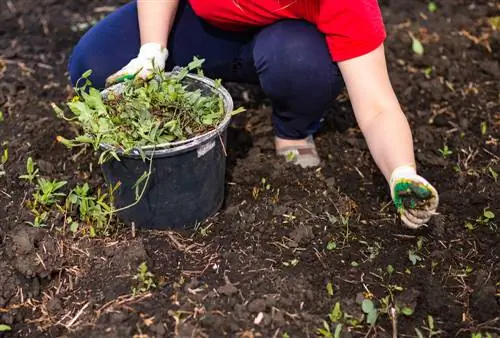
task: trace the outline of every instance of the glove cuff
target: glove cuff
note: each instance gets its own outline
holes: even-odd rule
[[[403,177],[408,177],[415,176],[416,174],[416,170],[414,166],[412,165],[404,165],[396,168],[395,168],[391,174],[389,185],[391,186],[391,191],[394,181]]]
[[[141,45],[139,52],[139,58],[154,59],[156,63],[161,63],[156,65],[157,66],[164,67],[166,60],[168,57],[168,50],[159,43],[150,42],[145,44]]]

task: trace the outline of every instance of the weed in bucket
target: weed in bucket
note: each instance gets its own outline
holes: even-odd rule
[[[91,71],[87,71],[77,83],[83,82],[83,86],[74,88],[77,94],[67,105],[73,116],[66,117],[63,110],[53,104],[53,108],[58,116],[76,125],[84,132],[72,139],[59,136],[57,140],[69,147],[91,146],[94,151],[100,152],[99,163],[109,184],[113,186],[120,184],[115,197],[116,211],[124,221],[133,222],[139,227],[154,228],[175,228],[192,226],[215,213],[222,205],[224,194],[226,154],[226,132],[231,116],[244,109],[233,110],[232,98],[219,82],[204,77],[201,67],[204,60],[195,58],[192,62],[171,72],[156,71],[152,80],[138,84],[132,80],[112,86],[102,92],[92,87],[90,79]],[[191,73],[197,70],[197,76]]]

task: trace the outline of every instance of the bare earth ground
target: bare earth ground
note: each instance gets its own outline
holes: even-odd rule
[[[388,57],[393,83],[413,128],[419,169],[441,191],[440,213],[427,228],[416,232],[404,229],[395,216],[385,182],[374,165],[345,97],[332,107],[318,140],[319,151],[325,160],[321,168],[313,172],[290,168],[274,157],[267,100],[258,89],[227,84],[236,101],[250,109],[240,124],[229,131],[228,180],[226,202],[221,212],[193,232],[159,232],[119,227],[104,238],[60,232],[62,219],[55,218],[48,228],[33,228],[25,222],[34,220],[24,203],[32,196],[29,185],[17,177],[25,172],[27,157],[32,156],[44,177],[68,180],[68,188],[88,181],[93,189],[102,184],[102,176],[92,153],[73,158],[74,153],[55,141],[56,135],[70,135],[72,129],[54,116],[49,102],[62,102],[72,95],[65,72],[69,51],[86,28],[117,5],[114,1],[4,1],[0,2],[0,107],[5,119],[0,124],[0,142],[9,154],[0,183],[0,323],[11,327],[4,337],[314,337],[325,324],[333,331],[341,324],[344,337],[377,336],[417,337],[417,330],[425,337],[471,337],[498,336],[500,332],[500,277],[499,188],[496,174],[500,172],[499,151],[499,34],[487,19],[500,13],[494,1],[446,1],[432,14],[424,1],[384,1],[382,5],[388,32]],[[134,296],[137,267],[146,261],[157,287]],[[360,302],[371,298],[379,312],[374,326],[367,324]],[[424,56],[413,54],[409,30],[424,44]],[[401,310],[395,318],[389,315],[395,304]]]

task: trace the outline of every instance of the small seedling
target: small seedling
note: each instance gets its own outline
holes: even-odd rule
[[[38,176],[38,172],[40,171],[36,168],[36,164],[33,160],[32,157],[28,157],[26,167],[26,172],[28,172],[24,175],[22,175],[18,178],[28,180],[31,184]]]
[[[296,259],[291,259],[293,260],[283,262],[283,265],[287,267],[295,267],[297,264],[298,266],[299,260],[295,258]]]
[[[441,330],[437,330],[435,327],[434,318],[430,315],[428,315],[427,320],[426,326],[423,327],[424,330],[428,331],[428,338],[442,334],[444,332]],[[416,333],[419,338],[421,337],[423,338],[424,336],[421,331],[417,328],[415,328]]]
[[[335,241],[332,240],[328,242],[327,246],[327,250],[330,251],[331,251],[337,248],[337,245]]]
[[[480,125],[481,131],[482,136],[485,136],[487,132],[487,123],[486,121],[482,121]]]
[[[0,111],[0,123],[4,121],[4,115],[2,111]]]
[[[331,282],[328,282],[326,286],[327,292],[329,296],[333,296],[334,292],[333,285]]]
[[[416,253],[412,250],[409,250],[408,253],[408,257],[410,261],[411,261],[413,265],[416,265],[417,261],[422,261],[422,259],[419,255],[415,254]]]
[[[488,170],[491,176],[495,182],[496,184],[498,180],[498,174],[492,167],[488,167]]]
[[[439,151],[444,159],[445,158],[446,158],[452,154],[453,154],[453,151],[446,145],[444,145],[443,148],[439,149]]]
[[[8,160],[8,148],[4,148],[2,155],[0,159],[0,177],[4,176],[6,174],[5,172],[4,165]]]
[[[424,48],[422,44],[413,34],[414,33],[409,32],[409,36],[411,37],[412,43],[412,50],[415,54],[419,55],[423,55],[424,53]]]
[[[148,269],[146,262],[144,262],[139,265],[137,272],[138,271],[137,275],[136,275],[132,278],[139,281],[139,285],[138,286],[133,288],[133,294],[135,295],[137,294],[146,292],[153,288],[156,288],[156,285],[153,280],[154,276]]]
[[[65,193],[57,192],[68,183],[66,181],[50,180],[43,178],[38,179],[38,184],[37,191],[33,195],[36,204],[40,204],[44,206],[50,206],[54,204],[59,201],[61,197],[65,197],[66,195]]]

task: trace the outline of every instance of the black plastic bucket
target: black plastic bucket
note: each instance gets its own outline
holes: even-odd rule
[[[221,208],[224,198],[226,163],[225,151],[227,130],[233,109],[233,101],[226,89],[221,86],[215,86],[215,82],[210,79],[190,74],[184,80],[188,90],[200,89],[204,95],[216,92],[223,98],[225,113],[225,118],[216,129],[188,140],[142,148],[146,161],[141,156],[138,150],[128,154],[117,152],[120,160],[113,159],[105,162],[102,167],[106,181],[112,186],[121,183],[114,195],[116,209],[125,209],[118,212],[118,218],[128,223],[134,222],[137,227],[156,229],[172,229],[189,228],[215,214]],[[151,173],[145,186],[146,179],[138,186],[139,193],[145,189],[144,193],[137,203],[135,186],[139,178],[151,169]],[[120,91],[120,84],[103,91],[104,97],[109,90]],[[107,149],[107,145],[102,145],[103,149]]]

